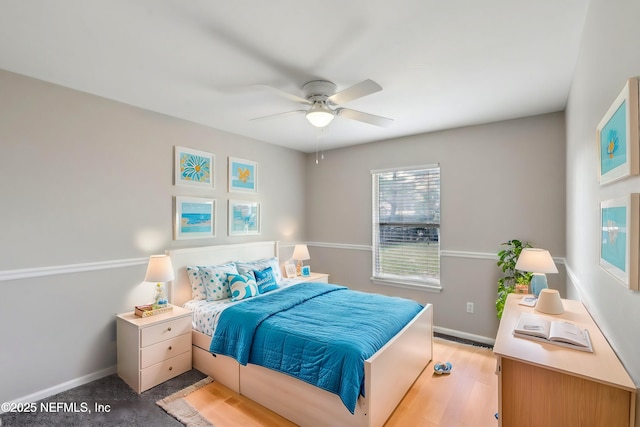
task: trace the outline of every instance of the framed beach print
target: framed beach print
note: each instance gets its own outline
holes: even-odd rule
[[[207,238],[215,237],[216,211],[216,203],[215,199],[176,196],[174,200],[175,207],[174,240],[188,239]]]
[[[639,290],[638,257],[640,253],[640,222],[640,193],[634,193],[627,197],[609,200],[601,202],[601,208],[600,223],[601,227],[600,236],[600,266],[606,271],[617,279],[628,288],[632,290]]]
[[[245,235],[255,235],[260,234],[260,203],[258,202],[251,201],[229,200],[228,209],[228,232],[230,236]]]
[[[242,192],[257,193],[257,163],[249,160],[230,157],[228,159],[228,174],[229,192]]]
[[[628,80],[625,86],[597,126],[597,141],[599,157],[600,179],[600,184],[606,184],[630,176],[640,174],[640,143],[638,131],[638,78],[633,78]]]
[[[179,146],[175,146],[174,185],[179,186],[185,186],[198,187],[212,189],[214,186],[214,166],[215,156],[211,153]]]

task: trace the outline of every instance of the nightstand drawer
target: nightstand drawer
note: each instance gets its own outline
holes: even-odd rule
[[[141,392],[151,388],[165,381],[183,373],[191,369],[192,357],[191,351],[190,351],[143,369],[140,374]]]
[[[181,318],[165,322],[142,329],[141,334],[141,347],[145,347],[151,345],[185,334],[191,331],[191,317],[184,317]]]
[[[152,345],[145,347],[141,349],[141,364],[140,368],[145,368],[173,357],[190,350],[191,346],[191,338],[190,334],[185,334],[172,339],[171,339]]]

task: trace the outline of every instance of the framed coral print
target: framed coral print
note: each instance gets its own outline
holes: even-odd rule
[[[174,201],[175,207],[174,240],[188,239],[207,238],[215,237],[215,225],[216,201],[213,199],[175,196]]]
[[[251,201],[229,200],[228,211],[228,232],[230,236],[245,235],[255,235],[260,234],[260,203],[258,202]]]
[[[638,257],[640,253],[640,193],[634,193],[627,197],[603,201],[601,205],[600,223],[601,227],[600,236],[600,266],[606,271],[617,279],[628,288],[632,290],[639,290],[639,273],[638,268],[639,262]]]
[[[249,160],[230,157],[228,159],[228,172],[229,192],[244,192],[257,193],[257,163]]]
[[[599,157],[600,177],[600,183],[605,184],[640,173],[640,143],[638,131],[638,78],[633,78],[628,80],[625,86],[597,126],[597,141]]]
[[[174,185],[181,186],[186,186],[199,187],[211,189],[214,187],[214,166],[215,156],[211,153],[178,146],[176,145],[174,155],[175,159],[174,172],[175,170]]]

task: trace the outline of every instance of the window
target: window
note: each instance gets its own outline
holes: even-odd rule
[[[440,168],[438,164],[400,169],[372,171],[373,207],[373,280],[395,284],[440,288]]]

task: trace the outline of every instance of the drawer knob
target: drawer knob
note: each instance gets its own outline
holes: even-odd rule
[[[167,349],[172,350],[172,346],[171,346]]]
[[[172,367],[169,367],[169,371],[172,371]]]
[[[168,331],[171,331],[172,330],[171,327],[168,327]]]

